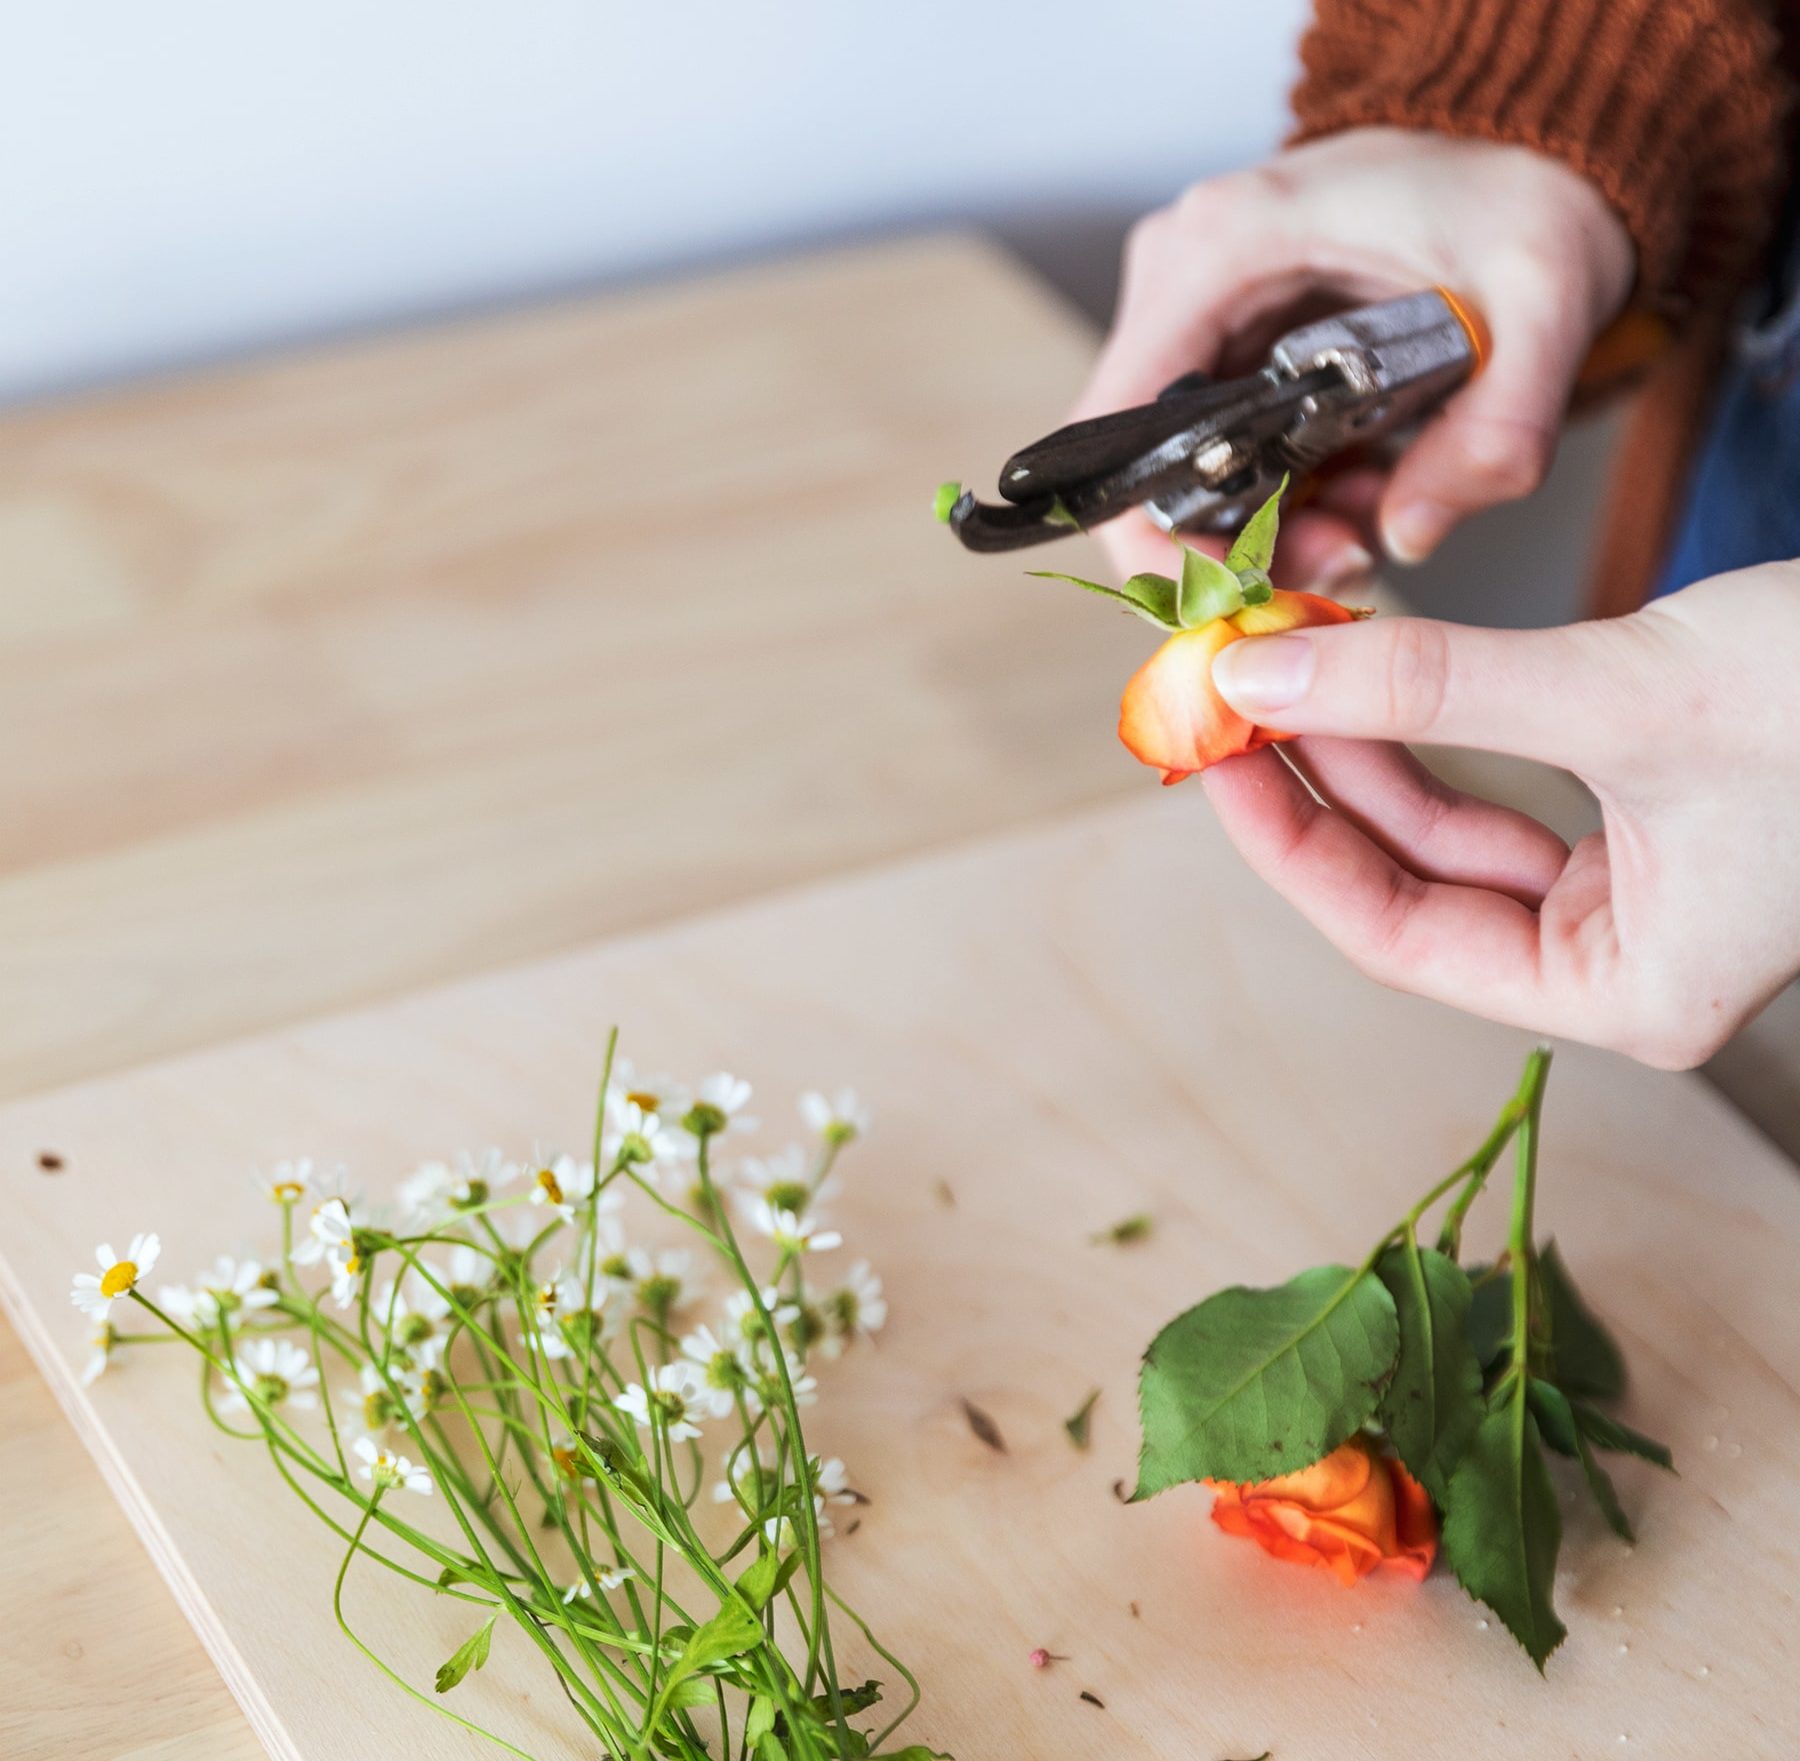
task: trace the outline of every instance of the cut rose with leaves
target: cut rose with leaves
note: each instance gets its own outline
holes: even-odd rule
[[[1363,614],[1316,595],[1273,589],[1269,576],[1278,530],[1283,483],[1246,523],[1223,560],[1181,543],[1179,577],[1140,572],[1116,588],[1055,571],[1031,571],[1042,578],[1064,580],[1107,598],[1166,633],[1169,638],[1128,683],[1121,702],[1120,739],[1139,760],[1160,770],[1167,785],[1218,762],[1256,750],[1290,736],[1241,715],[1214,687],[1211,663],[1227,646],[1245,637],[1277,634],[1310,625],[1350,622]]]
[[[1380,1453],[1366,1437],[1358,1435],[1309,1467],[1261,1483],[1219,1485],[1211,1518],[1225,1532],[1248,1539],[1278,1559],[1328,1569],[1346,1586],[1381,1567],[1423,1580],[1436,1554],[1438,1529],[1432,1502],[1424,1489],[1400,1463]]]
[[[1129,682],[1121,699],[1120,740],[1141,762],[1161,770],[1167,785],[1216,763],[1292,737],[1239,715],[1218,692],[1212,680],[1212,660],[1230,644],[1248,636],[1271,635],[1306,626],[1353,621],[1357,614],[1333,601],[1312,594],[1276,590],[1266,602],[1171,636]]]

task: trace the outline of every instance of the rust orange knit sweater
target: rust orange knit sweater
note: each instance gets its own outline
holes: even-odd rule
[[[1363,125],[1394,125],[1529,145],[1560,157],[1596,183],[1630,227],[1639,256],[1638,302],[1675,318],[1725,305],[1752,277],[1790,175],[1786,120],[1792,86],[1787,60],[1800,36],[1800,0],[1773,6],[1750,0],[1316,0],[1315,21],[1302,45],[1303,76],[1293,100],[1302,139]]]

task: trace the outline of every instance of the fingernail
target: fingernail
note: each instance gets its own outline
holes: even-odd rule
[[[1383,536],[1386,547],[1395,560],[1403,564],[1412,565],[1422,562],[1438,547],[1454,522],[1453,511],[1436,501],[1421,500],[1403,504],[1385,521]]]
[[[1272,635],[1239,640],[1224,648],[1212,661],[1212,678],[1217,689],[1238,712],[1253,717],[1291,707],[1304,699],[1313,681],[1316,663],[1312,642],[1303,636]]]
[[[1316,590],[1328,594],[1345,587],[1362,582],[1373,574],[1376,566],[1375,560],[1367,550],[1358,545],[1352,545],[1334,555],[1329,564],[1313,584]]]

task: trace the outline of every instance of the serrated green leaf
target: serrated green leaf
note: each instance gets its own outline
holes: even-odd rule
[[[722,1604],[718,1611],[689,1635],[679,1654],[671,1663],[650,1713],[649,1727],[655,1729],[682,1689],[682,1684],[697,1673],[746,1652],[764,1641],[764,1631],[757,1615],[735,1598]]]
[[[1555,1494],[1544,1459],[1538,1426],[1526,1403],[1524,1389],[1516,1387],[1482,1419],[1451,1478],[1442,1541],[1446,1562],[1467,1592],[1493,1610],[1540,1669],[1567,1632],[1554,1612],[1552,1593],[1561,1529]]]
[[[1627,1542],[1636,1540],[1608,1473],[1597,1461],[1587,1440],[1581,1433],[1570,1402],[1560,1390],[1539,1378],[1532,1378],[1528,1395],[1546,1445],[1561,1453],[1578,1459],[1591,1494],[1612,1530]]]
[[[1245,603],[1243,588],[1234,572],[1218,560],[1185,544],[1177,603],[1178,621],[1182,628],[1195,628],[1240,611]]]
[[[948,523],[955,505],[964,493],[964,486],[958,481],[947,481],[940,484],[934,494],[933,511],[935,519],[941,523]]]
[[[490,1615],[477,1632],[464,1642],[436,1672],[434,1687],[437,1694],[443,1694],[458,1684],[473,1670],[479,1670],[488,1659],[493,1629],[498,1613]]]
[[[764,1610],[793,1577],[801,1561],[801,1555],[797,1550],[784,1556],[774,1550],[761,1555],[737,1580],[738,1591],[757,1612]]]
[[[1374,1273],[1331,1265],[1313,1268],[1276,1289],[1229,1287],[1165,1325],[1146,1352],[1140,1379],[1140,1411],[1143,1433],[1139,1482],[1133,1499],[1144,1499],[1174,1484],[1204,1479],[1249,1483],[1312,1464],[1338,1446],[1371,1417],[1400,1347],[1394,1300]]]
[[[692,1709],[715,1703],[719,1690],[717,1678],[702,1673],[688,1675],[674,1684],[662,1698],[664,1710]]]
[[[1624,1362],[1618,1345],[1579,1294],[1554,1241],[1547,1242],[1537,1255],[1538,1274],[1549,1337],[1550,1361],[1549,1379],[1572,1398],[1617,1398],[1625,1388]]]
[[[1574,1417],[1566,1396],[1551,1384],[1538,1377],[1532,1377],[1528,1395],[1544,1444],[1557,1453],[1570,1457],[1578,1455],[1579,1443]]]
[[[1067,573],[1055,571],[1026,571],[1031,577],[1064,581],[1088,591],[1117,601],[1127,610],[1167,632],[1176,632],[1181,628],[1176,615],[1177,593],[1176,583],[1168,577],[1146,572],[1130,577],[1122,588],[1115,588]]]
[[[1279,529],[1280,503],[1289,485],[1289,478],[1285,473],[1276,490],[1248,520],[1229,550],[1225,562],[1232,571],[1255,570],[1266,572],[1271,568]]]
[[[1648,1461],[1668,1472],[1675,1472],[1670,1448],[1580,1400],[1570,1401],[1577,1431],[1596,1448],[1610,1452],[1629,1454]]]
[[[761,1761],[787,1761],[787,1752],[776,1731],[771,1730],[763,1733],[757,1740],[755,1747]]]
[[[1511,1283],[1504,1273],[1496,1273],[1493,1267],[1482,1265],[1468,1268],[1472,1295],[1467,1324],[1467,1333],[1471,1347],[1485,1375],[1492,1370],[1509,1347],[1512,1324]]]
[[[1471,1293],[1468,1275],[1444,1254],[1406,1239],[1385,1253],[1375,1269],[1395,1303],[1401,1344],[1393,1376],[1382,1393],[1377,1413],[1403,1463],[1441,1506],[1445,1500],[1450,1473],[1481,1417],[1481,1369],[1467,1339]]]

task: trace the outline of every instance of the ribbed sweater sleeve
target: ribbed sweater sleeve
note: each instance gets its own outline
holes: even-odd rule
[[[1787,171],[1789,87],[1775,18],[1751,0],[1316,0],[1315,20],[1302,45],[1302,77],[1293,98],[1300,140],[1365,125],[1391,125],[1527,145],[1557,156],[1594,181],[1625,221],[1638,245],[1640,302],[1674,316],[1728,301],[1752,274],[1777,211]],[[1791,3],[1781,22],[1795,24]]]

